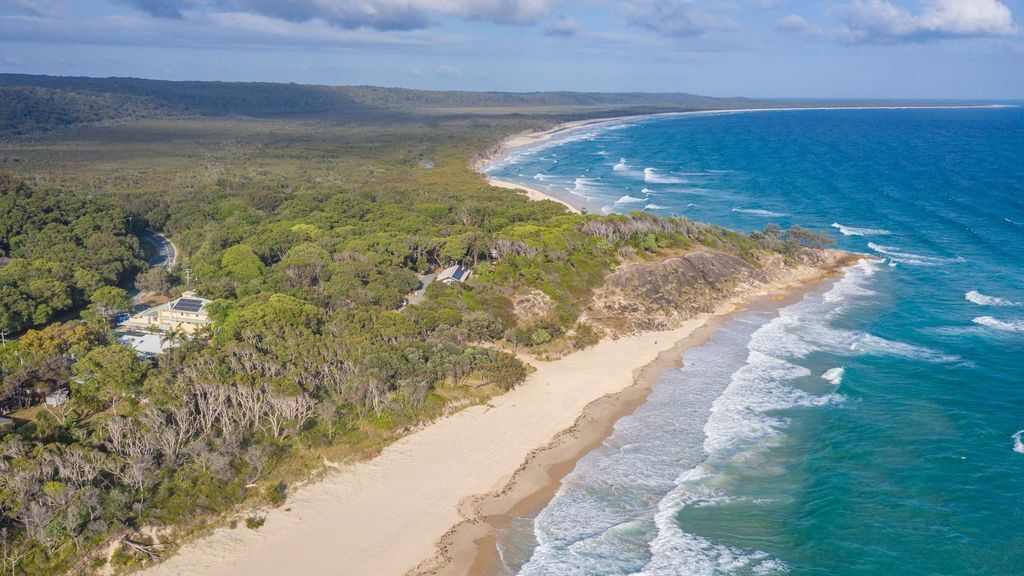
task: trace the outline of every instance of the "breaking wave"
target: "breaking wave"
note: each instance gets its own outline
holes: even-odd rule
[[[786,216],[786,214],[781,213],[768,210],[760,209],[733,208],[732,212],[741,213],[759,216],[772,217],[777,217]]]
[[[951,263],[957,263],[966,261],[962,257],[952,258],[945,258],[921,255],[901,251],[900,249],[869,242],[868,247],[877,253],[888,257],[891,261],[899,263],[917,266],[934,266]]]
[[[1007,307],[1020,306],[1023,304],[998,297],[986,295],[974,290],[973,290],[965,293],[965,299],[975,304],[985,306],[992,306]]]
[[[1024,442],[1022,442],[1022,433],[1024,433],[1024,430],[1020,430],[1015,433],[1012,436],[1014,442],[1013,445],[1013,451],[1015,452],[1024,454]]]
[[[614,202],[618,205],[627,204],[644,202],[646,199],[624,195]]]
[[[821,375],[822,378],[835,386],[839,386],[842,382],[845,372],[845,368],[841,367],[836,367],[828,370]]]
[[[975,317],[972,321],[976,324],[1000,331],[1014,333],[1024,333],[1024,321],[1003,321],[990,316]]]
[[[661,171],[648,167],[643,170],[643,177],[645,182],[656,184],[681,184],[686,182],[686,180],[682,178],[662,174]]]
[[[596,179],[583,177],[579,177],[574,180],[573,187],[568,191],[574,194],[589,199],[595,190]]]
[[[862,236],[885,235],[891,234],[891,232],[887,230],[881,229],[863,228],[848,226],[838,223],[834,223],[830,226],[839,230],[839,232],[845,236]]]

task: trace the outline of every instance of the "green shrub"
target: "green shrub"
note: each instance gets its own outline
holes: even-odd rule
[[[245,521],[246,527],[252,530],[257,530],[263,526],[266,520],[266,516],[258,516],[254,515],[252,516],[248,516]]]
[[[551,334],[546,330],[542,328],[537,329],[531,334],[530,339],[531,344],[536,345],[541,345],[550,342],[552,338]]]
[[[267,499],[270,504],[275,507],[279,507],[285,502],[287,493],[287,484],[280,482],[267,490]]]

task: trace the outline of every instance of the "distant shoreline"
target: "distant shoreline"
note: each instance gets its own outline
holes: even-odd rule
[[[601,206],[569,192],[546,191],[522,183],[494,177],[487,170],[514,153],[524,151],[553,141],[584,129],[601,128],[618,124],[681,117],[767,112],[831,111],[852,110],[959,110],[1016,108],[1016,104],[951,105],[925,105],[836,106],[780,107],[700,110],[633,115],[565,122],[545,130],[524,132],[510,136],[501,142],[494,150],[480,155],[472,164],[474,170],[484,176],[488,183],[493,186],[522,192],[532,200],[549,200],[566,206],[573,212],[591,211],[599,213]]]

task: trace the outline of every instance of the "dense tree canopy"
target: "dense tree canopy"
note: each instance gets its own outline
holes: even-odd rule
[[[87,304],[97,292],[102,295],[104,287],[127,283],[143,265],[138,242],[126,229],[124,212],[103,199],[90,199],[74,193],[31,186],[9,175],[0,174],[0,330],[11,333],[48,322],[57,314]]]

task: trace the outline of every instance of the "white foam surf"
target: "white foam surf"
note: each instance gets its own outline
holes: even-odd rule
[[[952,263],[957,263],[966,261],[962,257],[950,258],[946,258],[916,254],[902,251],[898,248],[880,245],[869,241],[868,247],[877,253],[888,257],[891,261],[916,266],[935,266]]]
[[[839,230],[839,232],[845,236],[863,236],[886,235],[891,235],[890,231],[882,229],[864,228],[849,226],[835,222],[830,226]]]
[[[842,382],[845,372],[845,368],[841,367],[836,367],[828,370],[821,375],[821,378],[838,387]]]
[[[645,210],[660,210],[665,209],[665,207],[660,205],[651,203],[644,206]]]
[[[733,207],[732,211],[737,213],[741,213],[759,216],[770,217],[779,217],[786,216],[786,214],[763,209],[734,208]]]
[[[624,204],[628,204],[644,202],[645,200],[644,198],[640,198],[634,197],[628,195],[624,195],[615,201],[615,204],[619,205]]]
[[[612,169],[617,172],[621,172],[628,171],[629,167],[627,163],[625,158],[620,158],[619,162],[614,165]]]
[[[981,316],[971,320],[976,324],[1000,331],[1012,333],[1024,333],[1024,321],[1019,320],[1015,321],[1008,321],[1000,320],[990,316]]]
[[[869,350],[890,341],[833,326],[835,315],[868,300],[869,286],[880,269],[880,260],[865,260],[847,269],[825,294],[813,294],[758,326],[756,314],[723,325],[706,345],[687,351],[683,368],[668,373],[639,411],[618,421],[611,437],[598,449],[584,457],[562,483],[558,493],[535,520],[533,536],[537,546],[519,573],[525,576],[611,574],[654,576],[736,573],[755,574],[779,573],[788,568],[781,560],[761,550],[727,545],[686,530],[686,510],[734,503],[757,504],[756,496],[744,494],[737,475],[784,476],[789,473],[773,454],[773,448],[785,444],[791,419],[799,412],[844,403],[844,397],[836,392],[818,393],[816,386],[803,387],[815,373],[803,365],[816,352],[849,357],[852,347],[865,341]],[[929,357],[938,354],[926,349],[891,342],[896,349]],[[833,368],[822,375],[837,388],[842,381],[843,368]]]
[[[899,341],[890,340],[869,334],[865,334],[851,346],[851,350],[871,355],[898,357],[911,360],[919,360],[936,363],[954,363],[961,362],[962,358],[956,355],[942,353],[927,347],[915,345]]]
[[[1022,433],[1024,433],[1024,430],[1020,430],[1012,435],[1013,441],[1013,451],[1015,452],[1024,454],[1024,442],[1022,442]]]
[[[986,295],[974,290],[965,293],[965,299],[968,301],[978,305],[985,306],[1010,307],[1022,306],[1021,303],[998,297]]]
[[[573,187],[569,191],[570,193],[589,199],[591,198],[597,187],[597,180],[593,178],[581,177],[574,178]]]
[[[643,177],[645,182],[655,184],[682,184],[686,182],[686,180],[676,176],[664,174],[662,171],[649,167],[643,169]]]
[[[783,442],[790,421],[786,411],[819,407],[842,402],[840,394],[812,394],[795,384],[811,375],[811,371],[797,362],[813,352],[833,349],[836,337],[843,342],[856,341],[860,333],[834,328],[829,319],[870,291],[863,287],[875,274],[877,262],[863,261],[850,269],[826,294],[809,297],[802,302],[780,311],[778,316],[753,332],[748,343],[746,363],[732,374],[725,390],[713,403],[710,416],[705,424],[703,450],[707,457],[701,464],[680,474],[673,489],[659,503],[655,519],[658,532],[650,544],[651,558],[640,574],[646,576],[737,573],[767,574],[787,571],[784,563],[763,551],[742,549],[714,542],[686,531],[676,518],[688,507],[711,506],[736,500],[741,497],[724,491],[721,487],[730,485],[731,470],[740,462],[745,474],[783,474],[766,454],[770,448]],[[843,368],[833,368],[824,375],[837,386],[841,381]]]

